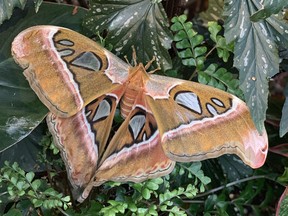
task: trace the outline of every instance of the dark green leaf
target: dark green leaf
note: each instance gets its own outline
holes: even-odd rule
[[[288,131],[288,86],[287,84],[284,90],[284,94],[286,98],[285,101],[285,102],[282,109],[282,115],[280,123],[280,129],[279,134],[280,132],[280,137],[283,137]]]
[[[246,102],[250,108],[252,117],[259,131],[263,131],[265,117],[265,113],[267,108],[268,84],[269,78],[278,73],[279,69],[279,59],[277,47],[277,44],[283,45],[288,44],[288,24],[283,21],[278,20],[275,16],[271,16],[271,17],[253,24],[250,19],[251,14],[255,13],[259,8],[260,10],[262,6],[258,0],[245,0],[241,1],[235,0],[225,0],[225,16],[227,17],[225,21],[225,35],[228,43],[235,40],[234,62],[234,66],[238,68],[240,73],[240,86],[244,93]]]
[[[20,31],[33,25],[42,24],[51,24],[63,26],[76,30],[80,29],[80,23],[84,13],[83,9],[79,8],[77,14],[73,15],[72,14],[73,7],[65,5],[43,4],[40,12],[36,14],[33,5],[28,5],[23,11],[17,10],[11,19],[3,24],[0,28],[0,99],[1,103],[0,114],[0,139],[1,137],[0,151],[2,151],[8,147],[22,139],[26,136],[40,123],[47,113],[47,109],[42,104],[30,88],[27,81],[22,73],[22,69],[16,65],[11,57],[11,43],[14,38]]]
[[[216,203],[217,199],[217,195],[209,195],[205,202],[205,209],[206,211],[211,210],[213,210],[214,206]]]
[[[131,47],[133,44],[136,48],[138,60],[145,63],[150,60],[155,56],[157,62],[161,67],[164,70],[171,68],[171,60],[168,51],[171,45],[172,37],[171,33],[168,27],[168,24],[165,12],[161,3],[154,3],[149,0],[132,0],[120,1],[112,0],[108,1],[102,0],[90,0],[91,8],[84,22],[84,27],[85,27],[95,34],[98,32],[108,31],[106,39],[107,42],[112,44],[116,53],[122,56],[127,55],[132,52]]]
[[[36,13],[38,12],[40,7],[43,2],[43,0],[34,0],[35,5],[35,9]]]
[[[286,166],[285,169],[282,175],[277,178],[277,182],[278,181],[282,183],[287,185],[288,181],[288,169]]]
[[[206,24],[210,21],[217,21],[222,19],[222,14],[223,10],[224,0],[212,0],[214,1],[209,1],[208,9],[203,12],[199,14],[199,16],[204,23]]]
[[[42,146],[40,144],[42,137],[46,134],[47,130],[47,128],[45,124],[41,124],[34,130],[33,130],[31,134],[19,142],[4,151],[3,150],[0,154],[0,167],[4,166],[5,161],[10,161],[8,162],[12,163],[16,161],[24,170],[30,170],[35,172],[38,171],[42,171],[47,169],[47,168],[44,164],[40,164],[37,160],[37,154],[42,150]]]
[[[9,19],[11,18],[13,11],[14,8],[17,7],[23,9],[24,9],[25,5],[27,0],[1,0],[0,3],[0,25],[2,24],[4,20]]]
[[[236,181],[238,180],[252,175],[253,171],[250,167],[243,163],[237,156],[233,155],[226,155],[219,157],[218,161],[221,166],[223,170],[223,171],[227,177],[228,181],[233,182],[231,181]]]
[[[280,12],[284,7],[288,5],[288,2],[285,0],[272,0],[274,1],[268,0],[263,0],[265,1],[261,4],[263,5],[261,9],[260,9],[251,16],[251,21],[256,22],[260,21],[261,19],[265,19],[269,17],[273,14],[276,14]]]
[[[22,214],[20,210],[19,209],[11,208],[7,213],[2,216],[22,216]]]
[[[10,19],[13,13],[15,8],[18,8],[23,10],[26,4],[27,0],[5,0],[1,0],[0,3],[0,26],[5,20]],[[34,0],[35,5],[35,9],[36,13],[37,13],[41,4],[42,4],[43,0]],[[29,1],[31,2],[31,0],[28,0]]]
[[[33,203],[35,208],[41,207],[43,204],[43,200],[33,199],[32,202]]]

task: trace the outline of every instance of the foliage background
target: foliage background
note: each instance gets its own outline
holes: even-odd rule
[[[1,213],[8,215],[36,214],[45,215],[55,214],[78,215],[100,214],[153,215],[166,213],[172,215],[195,215],[199,214],[212,215],[252,215],[272,214],[277,210],[280,215],[284,215],[288,208],[285,188],[288,181],[287,160],[288,100],[287,101],[288,41],[287,1],[283,0],[273,1],[263,1],[263,7],[257,0],[224,0],[206,1],[191,1],[181,5],[178,1],[135,0],[111,1],[94,0],[77,2],[90,10],[70,5],[34,1],[16,0],[7,1],[0,0],[0,7],[0,136],[1,190]],[[97,40],[121,58],[126,54],[131,59],[131,45],[135,44],[139,61],[146,62],[155,56],[162,69],[161,74],[197,81],[225,90],[238,96],[246,101],[259,131],[263,131],[264,123],[269,136],[270,151],[265,165],[257,170],[253,170],[243,164],[239,159],[232,155],[223,156],[217,159],[206,160],[201,163],[179,164],[171,175],[139,184],[123,184],[109,183],[95,190],[92,200],[78,206],[68,197],[69,189],[63,165],[47,131],[45,123],[41,123],[47,111],[31,90],[20,69],[13,61],[10,52],[12,40],[19,32],[27,27],[41,24],[59,25],[70,28]],[[188,18],[180,16],[184,10],[189,11]],[[282,193],[280,205],[275,207]]]

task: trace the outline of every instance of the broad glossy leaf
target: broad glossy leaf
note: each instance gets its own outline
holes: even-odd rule
[[[171,61],[170,56],[167,50],[170,48],[172,40],[172,35],[168,27],[167,18],[165,12],[161,3],[157,3],[157,1],[145,0],[124,0],[120,1],[114,0],[90,0],[91,8],[84,22],[84,26],[86,27],[95,34],[108,30],[106,40],[113,45],[117,55],[123,56],[128,54],[132,51],[131,47],[133,44],[136,48],[138,62],[139,61],[144,63],[151,60],[154,55],[157,61],[160,65],[162,70],[165,70],[171,68]]]
[[[285,102],[282,109],[282,115],[280,123],[280,129],[279,134],[280,132],[280,137],[283,137],[288,131],[288,86],[287,84],[284,90],[284,94],[286,97]]]
[[[233,182],[231,181],[236,181],[252,175],[253,174],[253,170],[248,166],[243,163],[237,156],[233,155],[226,155],[219,157],[219,164],[220,164],[222,168],[224,173],[226,174],[228,181]]]
[[[212,0],[214,1],[209,1],[209,6],[207,10],[199,14],[199,18],[203,21],[206,26],[209,21],[217,21],[222,19],[222,14],[223,10],[224,0]]]
[[[27,0],[0,0],[0,25],[6,20],[11,18],[12,14],[13,14],[13,10],[16,8],[24,9],[24,8],[26,4]],[[35,6],[35,10],[37,13],[41,4],[42,4],[43,0],[34,0]],[[28,1],[33,1],[31,0],[30,0]]]
[[[22,216],[23,215],[20,210],[15,208],[11,208],[8,212],[3,215],[4,216]]]
[[[43,137],[46,133],[47,132],[47,128],[45,124],[40,124],[36,129],[31,132],[31,134],[23,139],[19,142],[9,148],[5,149],[5,151],[0,152],[0,167],[3,167],[5,161],[9,161],[11,165],[15,162],[17,162],[22,169],[26,171],[40,172],[48,169],[47,168],[44,164],[39,163],[38,159],[38,153],[43,150],[43,148],[40,144]]]
[[[276,14],[281,11],[284,7],[288,5],[288,1],[284,0],[272,0],[274,1],[268,0],[264,0],[263,4],[262,5],[261,9],[260,9],[251,16],[251,21],[256,22],[262,19],[265,19],[269,17],[273,14]]]
[[[10,19],[13,13],[13,9],[16,7],[23,9],[24,9],[25,5],[27,0],[0,0],[0,25],[5,21],[3,20]]]
[[[34,0],[35,5],[35,9],[36,13],[38,12],[40,7],[43,2],[43,0]]]
[[[272,16],[264,20],[254,23],[250,20],[250,16],[262,7],[258,0],[244,0],[240,1],[236,0],[225,0],[225,8],[224,15],[227,17],[225,21],[225,36],[228,43],[235,40],[234,61],[234,66],[237,67],[240,72],[240,87],[244,93],[245,99],[251,111],[251,115],[255,122],[258,129],[262,131],[264,126],[265,114],[267,108],[268,86],[269,79],[279,72],[279,66],[278,45],[287,46],[288,44],[288,24]]]
[[[46,114],[47,110],[30,88],[23,74],[23,70],[14,62],[11,56],[11,44],[15,36],[21,31],[33,25],[48,24],[64,26],[79,31],[81,27],[80,25],[82,17],[84,16],[84,9],[79,8],[77,14],[72,15],[73,7],[64,5],[48,4],[43,4],[38,13],[35,13],[34,5],[27,6],[23,11],[19,9],[15,11],[15,12],[11,19],[3,24],[0,28],[0,99],[1,103],[0,108],[0,152],[21,140],[26,136],[42,121]]]

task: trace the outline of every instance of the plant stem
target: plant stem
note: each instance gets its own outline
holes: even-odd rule
[[[205,58],[207,58],[214,50],[215,48],[216,50],[216,45],[206,54]]]
[[[71,216],[64,211],[64,210],[59,207],[56,208],[65,216]]]
[[[253,176],[238,180],[238,181],[231,182],[225,185],[220,186],[216,188],[214,188],[204,193],[199,194],[194,197],[193,199],[195,199],[201,197],[206,196],[208,195],[224,189],[225,188],[233,186],[237,184],[252,180],[264,178],[267,179],[274,181],[276,180],[270,178],[270,177],[264,175],[260,175],[258,176]],[[183,200],[184,202],[189,203],[193,201],[194,200],[189,201],[191,200]]]

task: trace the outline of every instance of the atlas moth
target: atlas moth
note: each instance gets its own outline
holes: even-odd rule
[[[55,143],[59,148],[67,170],[68,177],[73,187],[82,191],[78,198],[80,202],[87,198],[93,186],[98,186],[107,181],[124,182],[128,181],[137,182],[165,175],[172,171],[176,162],[198,161],[216,157],[226,154],[236,154],[248,165],[253,168],[261,167],[266,159],[268,144],[266,131],[261,136],[255,127],[246,104],[236,97],[223,91],[194,82],[147,73],[146,68],[142,63],[132,66],[123,61],[90,39],[76,32],[65,28],[53,26],[35,26],[21,32],[14,40],[12,46],[12,54],[16,62],[24,69],[24,73],[31,87],[49,110],[46,120]],[[121,114],[125,119],[113,136],[110,133],[117,105],[120,107]]]

